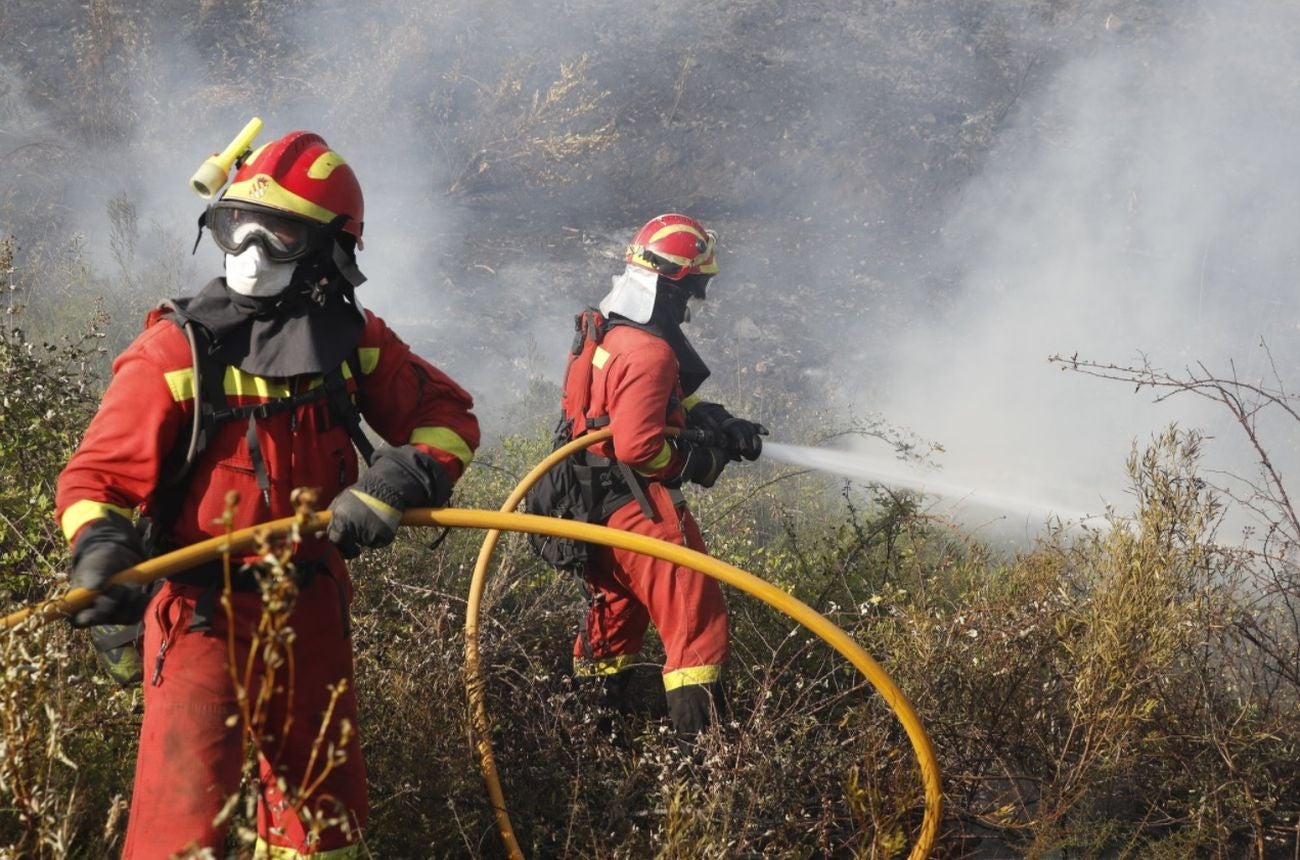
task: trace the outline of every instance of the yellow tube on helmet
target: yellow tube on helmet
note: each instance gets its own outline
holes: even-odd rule
[[[261,119],[254,116],[222,152],[206,159],[190,180],[190,188],[203,199],[210,199],[226,184],[235,161],[249,151],[250,145],[263,126]]]

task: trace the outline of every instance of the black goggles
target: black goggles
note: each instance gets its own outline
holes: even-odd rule
[[[312,253],[317,247],[323,234],[322,225],[296,217],[262,209],[245,208],[227,203],[218,203],[207,211],[206,225],[218,247],[229,254],[236,255],[243,252],[253,242],[260,243],[269,258],[275,261],[286,262],[300,259]]]

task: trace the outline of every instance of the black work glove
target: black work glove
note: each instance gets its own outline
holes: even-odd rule
[[[724,421],[722,431],[727,441],[727,447],[734,459],[744,458],[749,461],[754,461],[760,456],[762,449],[762,441],[761,437],[768,434],[767,428],[760,424],[744,419],[733,417]]]
[[[753,462],[760,456],[762,447],[761,437],[768,434],[767,428],[760,424],[733,416],[726,408],[719,404],[702,401],[695,404],[687,413],[687,426],[705,430],[716,435],[725,446],[733,460],[745,459]]]
[[[452,482],[444,468],[429,455],[409,445],[379,449],[375,454],[369,469],[356,483],[339,494],[329,506],[332,516],[327,535],[347,559],[358,557],[362,547],[382,547],[392,542],[404,511],[409,507],[443,507],[451,497]]]
[[[685,455],[685,462],[679,475],[678,482],[689,481],[705,488],[712,487],[730,459],[730,454],[726,449],[710,445],[697,444],[679,440],[677,444],[678,450]]]
[[[100,592],[89,606],[76,612],[70,620],[72,627],[81,628],[107,624],[133,624],[141,618],[150,596],[143,586],[122,584],[104,587],[112,576],[143,561],[145,553],[139,534],[132,523],[121,515],[110,512],[106,517],[92,521],[85,526],[77,538],[72,555],[71,585]]]

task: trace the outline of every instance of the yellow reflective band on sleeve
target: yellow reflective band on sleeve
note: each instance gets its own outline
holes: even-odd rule
[[[692,394],[683,399],[682,404],[683,408],[688,412],[701,402],[701,398],[696,394]]]
[[[636,471],[644,475],[650,475],[665,467],[671,459],[673,449],[666,440],[663,445],[659,453],[650,461],[642,466],[637,467]]]
[[[603,347],[597,346],[593,352],[592,363],[597,369],[603,369],[611,355]]]
[[[573,663],[574,672],[577,677],[596,677],[614,675],[634,665],[639,659],[639,653],[635,654],[622,655],[593,660],[575,657]]]
[[[417,444],[424,444],[450,453],[457,457],[464,465],[468,465],[473,459],[473,451],[461,436],[448,428],[430,427],[415,428],[412,433],[409,442]]]
[[[111,512],[116,513],[130,520],[132,516],[132,510],[103,502],[88,500],[81,500],[74,503],[65,510],[62,516],[60,525],[66,539],[70,542],[83,525],[93,520],[105,517]]]
[[[264,838],[259,835],[254,846],[253,860],[300,860],[300,858],[311,858],[311,860],[354,860],[361,857],[360,850],[360,843],[330,850],[313,850],[308,854],[302,854],[293,848],[284,846],[273,846],[266,842]]]
[[[194,371],[190,368],[164,373],[164,379],[170,390],[174,401],[181,402],[194,399],[195,395],[194,384]]]
[[[716,682],[721,679],[721,666],[715,665],[708,665],[696,667],[688,667],[663,674],[663,680],[665,691],[671,691],[687,685],[704,685]]]

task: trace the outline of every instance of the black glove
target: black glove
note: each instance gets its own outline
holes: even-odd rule
[[[443,507],[451,497],[452,482],[444,468],[429,455],[409,445],[379,449],[375,454],[369,469],[356,483],[339,494],[329,506],[332,516],[328,531],[328,538],[338,546],[345,558],[356,558],[363,547],[382,547],[392,542],[404,511],[409,507],[427,506]]]
[[[143,561],[145,553],[139,534],[132,523],[121,515],[110,512],[106,517],[92,521],[83,528],[76,541],[72,556],[71,585],[100,592],[90,605],[74,614],[70,622],[73,627],[82,628],[107,624],[133,624],[141,618],[150,595],[142,585],[114,585],[105,589],[105,585],[112,576]]]
[[[749,461],[754,461],[760,456],[762,449],[762,441],[761,437],[768,434],[767,428],[760,424],[743,419],[733,417],[724,421],[722,430],[727,440],[727,447],[734,459],[744,458]]]
[[[695,404],[687,413],[687,426],[712,432],[722,441],[733,460],[745,459],[753,462],[760,456],[762,447],[761,437],[769,433],[763,425],[733,416],[726,408],[719,404],[702,401]]]
[[[694,444],[680,439],[677,444],[678,450],[685,455],[685,462],[679,475],[678,481],[689,481],[706,488],[712,487],[731,458],[729,453],[726,449],[709,445]]]

